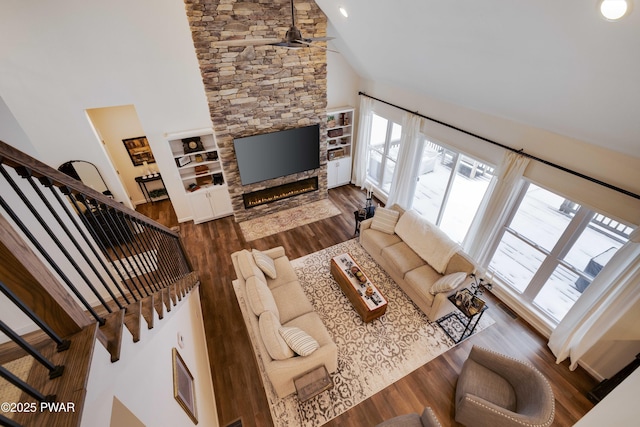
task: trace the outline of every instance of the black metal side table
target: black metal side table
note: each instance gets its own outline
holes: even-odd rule
[[[360,231],[360,223],[365,220],[374,216],[375,212],[375,206],[370,206],[354,211],[355,223],[355,228],[354,235],[358,235]]]
[[[449,300],[457,309],[435,321],[443,330],[456,344],[472,335],[483,314],[488,308],[485,302],[465,288],[460,292],[470,296],[472,303],[470,307],[456,304],[457,300],[455,294],[448,297]],[[459,336],[455,332],[454,323],[462,330]],[[459,316],[458,312],[462,313],[463,317]],[[451,327],[446,327],[449,322]]]

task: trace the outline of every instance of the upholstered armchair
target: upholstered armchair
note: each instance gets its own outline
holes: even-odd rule
[[[474,346],[464,364],[456,386],[455,409],[455,420],[462,424],[475,427],[530,426],[544,427],[550,425],[554,419],[555,409],[554,395],[549,383],[543,375],[531,365],[480,347]]]
[[[421,416],[415,413],[398,416],[385,421],[377,425],[376,427],[442,427],[433,410],[429,407],[425,407]]]

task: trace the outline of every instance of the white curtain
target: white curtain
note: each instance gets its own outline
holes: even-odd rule
[[[620,248],[587,288],[551,334],[548,345],[556,357],[558,364],[569,357],[571,361],[570,369],[574,371],[580,358],[586,354],[591,348],[607,335],[610,330],[626,313],[635,308],[640,300],[640,227],[632,233],[628,242]],[[628,339],[639,339],[637,327],[634,331],[628,331],[636,335]]]
[[[475,216],[463,244],[465,250],[477,263],[482,268],[489,263],[489,247],[500,231],[508,214],[512,207],[521,188],[523,173],[529,162],[529,158],[515,152],[507,151],[498,169],[498,174],[494,176]]]
[[[411,208],[413,201],[416,185],[417,173],[421,157],[421,144],[418,137],[422,120],[418,115],[405,112],[403,116],[402,130],[398,155],[386,205],[389,206],[397,204],[408,210]]]
[[[360,100],[358,129],[358,133],[354,156],[354,165],[352,179],[355,185],[364,188],[367,174],[367,170],[369,150],[368,149],[371,136],[372,114],[372,109],[374,100],[365,96],[361,96]]]

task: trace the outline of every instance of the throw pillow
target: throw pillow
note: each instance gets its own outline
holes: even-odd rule
[[[255,276],[247,278],[246,285],[246,292],[249,305],[256,316],[260,316],[264,311],[272,311],[279,319],[279,312],[275,300],[271,291],[268,287],[266,283]]]
[[[451,291],[458,287],[465,279],[467,277],[467,273],[463,272],[458,272],[456,273],[452,273],[448,275],[443,276],[432,285],[430,292],[432,295],[436,295],[438,293]]]
[[[399,216],[399,212],[391,209],[386,208],[378,207],[375,212],[371,226],[372,229],[380,231],[389,234],[394,234],[394,230]]]
[[[259,327],[262,340],[271,358],[275,360],[284,360],[293,357],[295,354],[287,344],[279,332],[281,326],[280,322],[274,313],[269,311],[264,311],[259,318]]]
[[[244,279],[247,279],[252,276],[256,276],[262,280],[266,280],[264,274],[257,265],[254,260],[251,253],[245,249],[238,253],[237,262],[238,260],[238,266],[241,274]]]
[[[302,330],[296,327],[283,327],[279,328],[279,332],[290,348],[296,353],[301,356],[307,356],[309,355],[319,348],[318,342],[308,334]]]
[[[253,248],[252,252],[254,260],[258,266],[268,277],[272,279],[276,279],[276,270],[274,260],[269,256]]]

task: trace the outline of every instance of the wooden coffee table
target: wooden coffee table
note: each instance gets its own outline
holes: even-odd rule
[[[331,261],[331,273],[334,278],[357,312],[365,323],[370,322],[384,314],[387,308],[387,301],[377,288],[369,279],[348,252],[334,257]],[[362,274],[360,281],[352,271],[355,266]],[[372,290],[367,292],[367,287]]]

